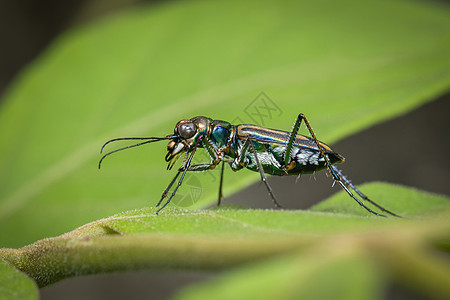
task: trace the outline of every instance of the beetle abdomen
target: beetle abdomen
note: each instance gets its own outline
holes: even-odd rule
[[[284,169],[284,158],[286,147],[282,146],[266,145],[257,143],[257,148],[264,147],[267,149],[257,151],[258,159],[265,173],[273,175],[283,176],[288,175],[296,175],[306,173],[312,173],[326,168],[325,160],[318,149],[317,150],[306,148],[294,147],[291,152],[290,159],[288,165]],[[253,153],[249,152],[244,163],[246,168],[255,171],[259,171]],[[340,163],[345,159],[336,152],[329,151],[324,151],[331,164]]]

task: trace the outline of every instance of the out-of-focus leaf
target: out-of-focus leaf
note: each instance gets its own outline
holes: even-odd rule
[[[195,285],[186,289],[179,294],[179,299],[209,299],[213,294],[216,299],[346,299],[350,300],[369,299],[382,299],[383,291],[385,284],[379,271],[369,257],[358,252],[358,248],[342,253],[338,251],[334,254],[318,252],[296,255],[289,255],[285,257],[270,260],[231,272],[212,282]]]
[[[18,270],[1,259],[0,260],[0,299],[38,299],[38,290],[35,282],[23,273]]]

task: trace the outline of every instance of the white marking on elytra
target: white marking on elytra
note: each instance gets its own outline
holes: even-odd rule
[[[314,159],[314,157],[317,154],[311,151],[303,150],[299,150],[296,155],[297,161],[300,164],[305,165],[310,164],[314,164],[318,165],[317,159],[318,157],[318,155],[316,159]]]
[[[261,152],[257,154],[259,160],[262,165],[273,165],[277,168],[281,168],[281,165],[277,160],[272,153],[266,152]]]
[[[298,150],[294,156],[295,157],[296,157],[298,163],[304,165],[310,164],[313,165],[319,165],[319,162],[323,162],[326,160],[322,157],[320,157],[321,153],[320,152],[305,150],[298,149]],[[327,157],[328,159],[328,154]]]
[[[274,153],[281,157],[284,157],[284,154],[286,150],[286,147],[282,147],[281,146],[277,147],[274,147],[272,150]]]

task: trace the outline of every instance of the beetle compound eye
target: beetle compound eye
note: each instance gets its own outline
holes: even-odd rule
[[[178,130],[179,135],[184,139],[188,139],[192,137],[196,132],[196,128],[194,124],[192,123],[185,123],[180,126]]]

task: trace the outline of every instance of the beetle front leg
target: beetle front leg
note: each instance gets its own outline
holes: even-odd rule
[[[176,180],[183,170],[180,168],[175,176],[163,192],[163,193],[160,200],[159,201],[156,206],[157,208],[160,205],[163,200],[164,199],[166,198],[170,189],[173,185]]]
[[[198,164],[190,166],[187,171],[198,172],[210,170],[213,170],[217,165],[220,161],[219,162],[215,164],[213,162],[212,164],[208,163]]]
[[[222,160],[222,155],[218,149],[217,149],[206,137],[201,140],[205,149],[206,149],[211,159],[211,163],[205,163],[197,164],[189,166],[188,170],[186,171],[202,171],[211,170],[215,168]]]
[[[194,147],[191,153],[185,163],[183,167],[179,169],[178,173],[166,189],[166,190],[161,199],[156,206],[157,208],[160,205],[164,198],[166,198],[167,194],[167,193],[170,188],[174,183],[181,172],[181,177],[178,182],[178,183],[172,193],[168,200],[166,201],[164,205],[157,210],[156,213],[158,215],[160,211],[166,207],[171,201],[172,199],[175,195],[178,189],[181,185],[183,181],[187,171],[191,165],[192,160],[195,154],[196,150],[198,146],[199,140],[197,140],[197,142]]]
[[[223,159],[221,151],[218,149],[217,149],[206,137],[202,139],[203,145],[206,150],[208,153],[211,159],[211,164],[216,165]]]
[[[159,207],[163,200],[167,197],[170,190],[180,174],[182,175],[178,183],[169,199],[166,202],[159,210],[158,208],[157,214],[164,208],[168,205],[176,193],[182,182],[187,171],[196,172],[211,170],[215,168],[222,160],[221,154],[211,142],[205,137],[198,140],[191,154],[185,164],[180,168],[179,168],[177,173],[170,183],[164,191],[160,200],[155,207]],[[211,158],[211,163],[203,163],[199,164],[191,165],[192,160],[198,145],[198,144],[201,141]],[[222,182],[219,188],[219,195],[221,194]],[[219,202],[220,205],[220,199]]]
[[[190,167],[186,170],[189,171],[198,172],[202,171],[211,170],[215,168],[216,166],[215,164],[211,164],[205,163],[203,164],[199,164],[188,166]],[[180,174],[184,171],[184,167],[180,167],[178,170],[177,174],[175,176],[163,192],[163,193],[160,200],[159,201],[156,206],[157,207],[160,205],[163,200],[163,199],[167,197],[169,191],[173,185]]]

